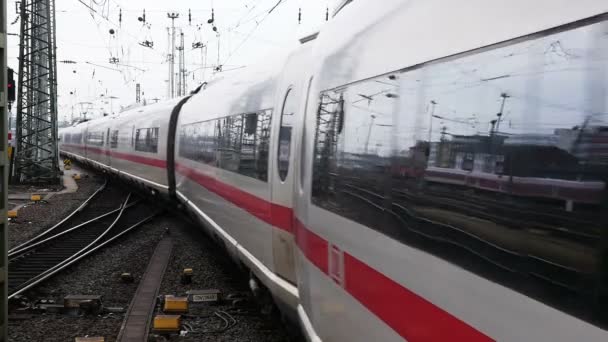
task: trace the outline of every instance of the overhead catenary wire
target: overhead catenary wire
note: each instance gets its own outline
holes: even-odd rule
[[[268,11],[260,21],[256,23],[255,27],[253,27],[244,39],[239,43],[235,49],[231,51],[222,64],[226,64],[243,45],[250,39],[253,34],[262,23],[268,18],[271,13],[277,9],[280,4],[287,2],[283,0],[279,0],[275,5],[268,10]]]

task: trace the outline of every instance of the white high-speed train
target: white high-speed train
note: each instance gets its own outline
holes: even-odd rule
[[[201,221],[207,230],[269,290],[283,311],[299,323],[310,341],[608,341],[608,94],[608,2],[602,0],[470,1],[360,1],[348,1],[320,33],[303,38],[285,59],[217,79],[187,98],[143,107],[60,130],[61,152],[178,201]]]

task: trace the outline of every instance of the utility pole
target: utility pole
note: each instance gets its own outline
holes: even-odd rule
[[[172,13],[167,13],[168,17],[172,21],[171,32],[171,46],[170,63],[170,77],[169,81],[170,85],[170,98],[174,98],[176,96],[175,85],[175,38],[176,40],[175,33],[175,19],[179,18],[179,13],[170,12]]]
[[[171,30],[168,26],[167,29],[167,53],[168,75],[168,79],[166,80],[167,86],[167,99],[171,99],[171,82],[170,84],[171,78],[171,71],[172,73],[171,66],[171,50],[170,52],[171,46]]]
[[[177,96],[179,97],[183,95],[185,86],[184,83],[183,71],[184,67],[183,68],[184,48],[184,37],[183,32],[180,32],[180,44],[176,49],[178,52],[178,69],[177,76],[178,74],[177,87]]]
[[[13,177],[13,182],[30,183],[34,182],[53,183],[59,182],[59,156],[57,140],[57,112],[56,47],[55,24],[55,0],[22,0],[20,10],[21,25],[20,34],[19,61],[19,95],[17,106],[16,150]]]
[[[187,82],[186,77],[185,56],[184,34],[185,33],[181,32],[180,37],[180,75],[181,91],[180,95],[185,96],[187,91],[186,82]]]
[[[140,83],[137,83],[136,86],[136,103],[140,103],[141,101],[141,87]]]
[[[205,82],[205,73],[207,61],[207,46],[205,43],[204,45],[202,41],[197,41],[192,44],[192,48],[195,49],[200,49],[201,53],[201,67],[199,68],[201,71],[201,77],[200,82],[201,84]]]

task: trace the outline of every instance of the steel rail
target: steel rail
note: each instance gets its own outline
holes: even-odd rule
[[[59,222],[53,226],[43,232],[39,234],[27,241],[13,248],[8,251],[9,256],[16,251],[24,248],[29,245],[33,243],[45,235],[56,229],[62,225],[68,220],[81,211],[90,203],[92,199],[96,197],[101,191],[105,189],[108,183],[107,178],[104,183],[89,197],[75,210]]]
[[[86,221],[66,230],[51,236],[43,240],[33,243],[18,250],[16,250],[8,254],[9,262],[19,258],[21,256],[28,251],[33,249],[38,246],[58,238],[75,230],[80,229],[90,224],[98,221],[106,217],[114,214],[122,210],[122,205],[117,208],[103,214],[99,216]],[[125,209],[127,209],[139,203],[141,200],[137,200],[128,204]]]
[[[41,279],[48,279],[47,275],[56,273],[55,271],[65,268],[66,264],[71,264],[71,261],[75,259],[80,255],[85,252],[106,235],[116,224],[120,219],[126,208],[131,196],[130,192],[123,203],[116,217],[108,227],[102,232],[91,242],[70,256],[39,274],[20,284],[16,288],[9,296],[10,299],[15,295],[23,292],[23,291],[32,287],[30,285],[39,283]]]
[[[160,213],[156,212],[141,220],[114,236],[92,248],[84,252],[80,255],[70,260],[60,267],[54,267],[40,276],[24,285],[9,295],[8,300],[36,286],[79,261],[101,248],[114,241],[150,220]]]

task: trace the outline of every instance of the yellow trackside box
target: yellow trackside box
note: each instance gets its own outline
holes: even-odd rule
[[[105,338],[103,337],[76,337],[75,340],[75,342],[105,342]]]
[[[155,331],[164,332],[177,332],[180,330],[181,322],[181,316],[177,315],[158,315],[154,317],[153,328]]]
[[[10,218],[16,218],[18,215],[18,211],[16,210],[9,210],[7,213],[7,217]]]
[[[81,178],[80,174],[75,174],[72,176],[74,180],[80,180]]]
[[[31,201],[39,201],[41,200],[41,196],[36,194],[32,195],[31,196]]]
[[[166,312],[187,312],[188,310],[188,298],[186,297],[177,297],[169,295],[164,297],[166,298],[165,299],[163,311]]]

